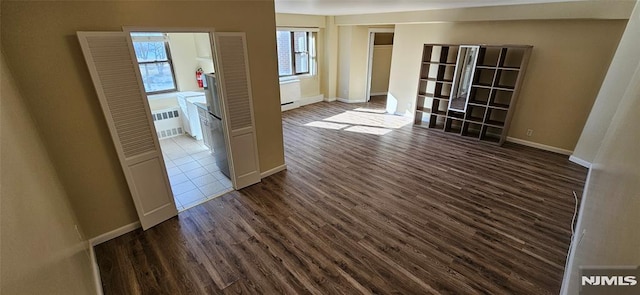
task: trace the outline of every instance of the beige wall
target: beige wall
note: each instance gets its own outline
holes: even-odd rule
[[[586,1],[571,1],[550,3],[493,6],[456,9],[427,10],[421,11],[397,12],[359,15],[351,15],[335,16],[335,25],[365,25],[388,24],[408,24],[438,22],[496,21],[521,20],[581,19],[628,19],[635,2],[634,0],[611,1],[590,0]]]
[[[640,48],[640,21],[632,16],[620,42],[618,48],[609,68],[608,73],[604,80],[578,142],[572,155],[587,162],[592,162],[595,158],[597,152],[604,138],[605,134],[623,96],[626,88],[640,59],[638,52],[638,48]]]
[[[331,16],[326,16],[326,26],[323,33],[324,37],[323,56],[322,60],[319,61],[321,65],[320,70],[320,83],[322,91],[325,96],[325,100],[330,101],[334,101],[337,96],[338,74],[338,41],[339,39],[338,28],[335,24],[335,17]]]
[[[577,294],[580,287],[580,266],[593,265],[640,265],[640,233],[637,228],[640,223],[640,170],[640,153],[638,152],[640,116],[640,61],[636,56],[627,59],[628,64],[612,63],[602,88],[610,81],[619,79],[624,81],[619,102],[610,121],[601,123],[608,127],[593,162],[578,218],[575,241],[572,250],[565,273],[562,294]],[[617,57],[638,49],[637,32],[640,21],[640,10],[636,7],[616,54]],[[634,68],[631,74],[627,71],[630,66]]]
[[[533,45],[533,50],[510,130],[509,136],[570,151],[573,150],[600,86],[626,23],[624,20],[549,20],[541,21],[468,22],[406,25],[396,25],[393,56],[389,88],[391,105],[397,101],[397,107],[389,110],[399,114],[412,114],[417,89],[422,45],[426,43],[483,44],[522,44]],[[526,137],[526,129],[534,129],[533,136]]]
[[[247,39],[261,171],[265,171],[284,164],[281,118],[276,57],[274,5],[272,1],[164,1],[144,2],[122,1],[105,2],[91,1],[48,1],[38,2],[2,2],[2,46],[25,100],[41,130],[43,141],[53,161],[79,220],[89,237],[97,236],[138,220],[129,192],[76,36],[76,30],[121,31],[123,26],[184,27],[200,27],[213,28],[218,31],[243,31],[247,33]]]
[[[189,33],[168,33],[169,43],[175,76],[178,90],[182,91],[199,90],[195,77],[195,70],[200,66],[195,56],[197,55],[194,35]]]
[[[92,275],[91,263],[87,254],[88,243],[80,239],[75,229],[77,222],[68,200],[68,196],[57,175],[56,170],[45,148],[32,118],[7,69],[3,55],[0,60],[1,70],[1,100],[0,123],[2,135],[0,145],[0,172],[1,176],[0,227],[1,238],[0,256],[2,260],[0,267],[0,293],[4,295],[20,294],[95,294],[95,285]]]
[[[368,56],[368,41],[369,35],[367,26],[339,26],[338,60],[338,86],[337,93],[338,97],[350,102],[362,102],[366,101],[367,66]]]
[[[371,82],[371,86],[370,93],[384,93],[386,94],[388,90],[391,64],[392,53],[393,45],[375,45],[374,47],[372,65]]]

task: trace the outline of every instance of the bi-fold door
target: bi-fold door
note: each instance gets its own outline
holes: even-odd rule
[[[106,120],[143,229],[147,229],[176,215],[176,209],[154,125],[129,34],[122,32],[78,32],[78,36],[100,104]],[[219,92],[223,106],[223,127],[226,131],[226,139],[232,182],[235,189],[240,189],[260,181],[260,175],[246,44],[246,37],[244,33],[212,33],[213,48],[219,82]]]

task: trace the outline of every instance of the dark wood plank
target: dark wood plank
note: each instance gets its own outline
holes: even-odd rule
[[[283,113],[283,126],[288,170],[274,175],[251,187],[228,194],[183,212],[179,216],[145,232],[138,230],[97,246],[97,253],[105,294],[558,294],[570,238],[570,224],[574,207],[573,190],[580,196],[587,170],[571,163],[564,156],[509,143],[499,147],[424,129],[398,125],[397,119],[380,114],[385,105],[379,97],[366,104],[319,103]],[[364,126],[387,132],[384,136],[353,132],[348,127],[358,126],[353,118],[364,118]],[[338,130],[309,126],[313,122],[328,122],[349,125]]]

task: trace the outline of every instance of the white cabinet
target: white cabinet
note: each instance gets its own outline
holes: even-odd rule
[[[199,120],[197,108],[194,103],[206,103],[206,99],[203,92],[182,92],[178,94],[178,100],[182,114],[183,126],[184,130],[193,137],[197,140],[202,140],[202,131]]]

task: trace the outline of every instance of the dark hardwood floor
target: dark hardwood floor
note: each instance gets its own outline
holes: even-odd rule
[[[230,193],[183,212],[178,216],[145,232],[138,230],[95,247],[105,294],[558,294],[561,283],[565,259],[570,239],[570,225],[574,207],[573,191],[581,195],[587,169],[571,163],[563,156],[509,143],[498,147],[415,127],[398,118],[380,114],[381,102],[374,100],[369,104],[319,103],[283,113],[287,171],[276,174],[249,188]],[[353,120],[365,122],[370,126],[358,126]]]

